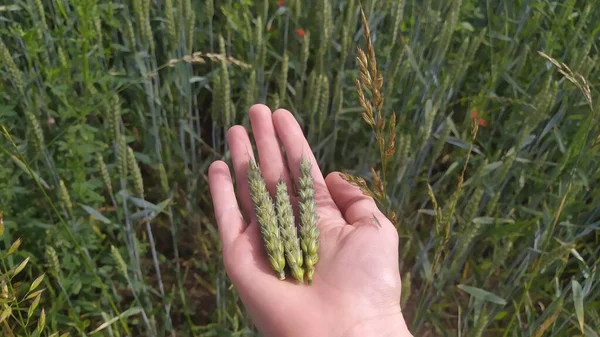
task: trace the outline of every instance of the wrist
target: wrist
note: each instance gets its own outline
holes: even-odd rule
[[[375,317],[369,319],[365,319],[357,323],[344,333],[343,332],[342,337],[368,337],[372,336],[383,337],[413,337],[407,327],[402,313],[399,311],[394,314]]]

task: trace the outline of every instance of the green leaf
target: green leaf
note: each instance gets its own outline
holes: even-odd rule
[[[460,284],[456,286],[462,290],[466,292],[472,296],[478,299],[494,303],[501,305],[506,305],[507,301],[498,296],[492,293],[482,289],[470,286]]]
[[[462,22],[461,23],[461,28],[467,31],[471,32],[475,31],[474,27],[468,22],[464,21]]]
[[[593,328],[588,325],[586,323],[584,327],[585,331],[584,336],[589,337],[599,337],[598,333]],[[596,327],[597,329],[597,326]]]
[[[96,329],[89,333],[91,335],[99,332],[106,328],[117,321],[121,318],[125,318],[139,313],[143,310],[139,307],[134,307],[125,311],[119,315],[112,318],[106,321],[96,328]]]
[[[154,217],[158,214],[162,212],[163,212],[168,215],[170,213],[166,212],[165,213],[165,208],[170,204],[171,200],[171,198],[169,198],[163,201],[157,205],[149,202],[143,199],[138,198],[129,196],[128,199],[133,202],[136,206],[142,209],[152,210],[154,214],[148,215],[153,218]]]
[[[474,224],[488,225],[497,223],[500,224],[506,224],[506,223],[510,224],[514,224],[515,222],[514,220],[510,219],[503,218],[483,217],[477,217],[472,220]]]
[[[71,288],[71,292],[75,295],[78,295],[80,293],[82,286],[82,284],[80,280],[78,278],[73,284]]]
[[[573,299],[575,308],[575,311],[579,324],[580,331],[585,334],[584,325],[584,316],[583,295],[582,288],[579,282],[575,280],[572,280]]]
[[[0,6],[0,12],[11,11],[20,11],[21,9],[22,8],[18,5],[2,5],[4,6]]]
[[[95,209],[89,206],[85,205],[81,205],[82,208],[90,215],[97,220],[98,220],[106,224],[110,224],[111,222],[109,219],[104,216],[99,212]]]
[[[484,170],[489,171],[495,170],[496,169],[503,165],[503,161],[497,161],[487,164],[484,168]]]
[[[11,158],[12,158],[16,165],[29,175],[33,176],[34,180],[38,181],[44,188],[49,189],[50,189],[49,185],[41,178],[41,176],[30,168],[28,170],[28,166],[15,156],[11,154],[10,153]]]
[[[472,145],[468,142],[463,141],[453,137],[448,137],[447,139],[447,143],[457,146],[466,150],[468,150],[471,146]],[[482,154],[481,150],[475,145],[474,144],[472,151],[473,153]]]
[[[586,262],[583,258],[575,248],[572,248],[570,251],[571,255],[575,257],[577,260],[582,272],[584,277],[588,278],[590,274],[590,271],[589,267]]]

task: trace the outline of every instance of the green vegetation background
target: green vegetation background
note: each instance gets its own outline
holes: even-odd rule
[[[290,109],[303,125],[323,171],[342,170],[363,178],[376,191],[379,187],[370,169],[382,173],[376,136],[362,118],[355,82],[359,78],[355,47],[365,45],[357,0],[314,1],[72,0],[16,0],[0,6],[0,213],[3,217],[1,252],[0,331],[1,336],[204,336],[255,335],[253,328],[223,270],[205,171],[213,159],[229,159],[223,132],[234,123],[248,124],[246,111],[254,102]],[[383,82],[382,121],[396,113],[396,149],[386,166],[385,195],[378,198],[389,215],[392,210],[397,214],[404,288],[402,304],[413,334],[420,336],[597,336],[600,329],[600,174],[598,146],[598,38],[600,10],[594,1],[364,0],[361,4],[366,13]],[[472,122],[480,125],[472,142]]]

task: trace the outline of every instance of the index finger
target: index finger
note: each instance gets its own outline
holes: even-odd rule
[[[215,216],[223,247],[224,253],[234,240],[236,240],[239,236],[246,229],[246,224],[240,211],[234,190],[231,176],[227,164],[221,161],[215,161],[209,168],[209,184],[214,210]]]

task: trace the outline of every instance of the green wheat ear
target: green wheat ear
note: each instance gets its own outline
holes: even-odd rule
[[[286,183],[282,180],[279,180],[276,187],[276,191],[275,195],[277,215],[280,228],[283,239],[286,260],[290,268],[293,277],[300,283],[304,283],[303,255],[300,246],[300,242],[297,233],[293,211],[288,192]]]
[[[312,167],[310,162],[304,157],[302,157],[300,167],[300,175],[298,185],[299,189],[299,203],[300,223],[301,247],[304,254],[304,263],[306,267],[306,271],[308,283],[311,284],[315,269],[315,264],[318,262],[319,230],[317,226],[318,220],[317,211],[317,207],[314,196],[314,190],[312,174]]]
[[[284,246],[279,227],[277,223],[277,218],[274,203],[267,189],[266,184],[262,177],[261,172],[254,160],[249,160],[248,182],[255,214],[259,224],[263,241],[268,257],[271,268],[276,272],[281,280],[285,280],[285,265]]]

